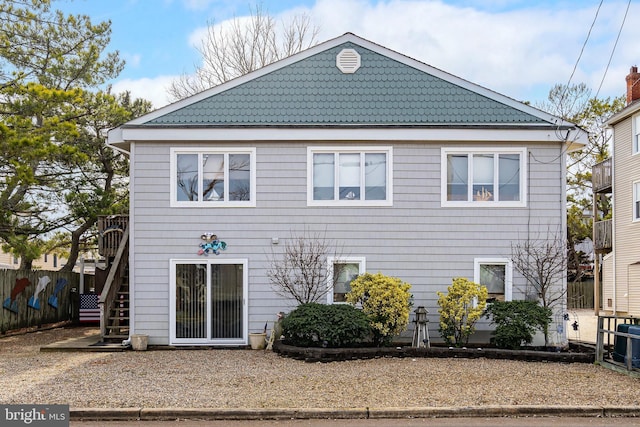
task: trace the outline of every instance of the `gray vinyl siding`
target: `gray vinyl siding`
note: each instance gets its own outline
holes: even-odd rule
[[[530,143],[516,146],[526,146],[531,154],[528,160],[529,183],[527,208],[441,208],[440,184],[441,147],[468,146],[472,144],[404,143],[368,143],[344,144],[350,146],[393,146],[393,207],[307,207],[307,145],[322,146],[317,143],[215,143],[216,147],[225,146],[236,147],[248,145],[256,147],[256,208],[170,208],[170,146],[207,147],[202,143],[136,143],[132,160],[133,199],[131,208],[134,231],[133,237],[132,274],[135,296],[135,332],[149,334],[151,344],[169,344],[169,259],[199,259],[197,252],[201,233],[212,232],[227,243],[227,250],[215,257],[219,259],[247,259],[249,270],[248,307],[250,332],[261,330],[267,320],[270,324],[278,311],[290,311],[295,304],[275,294],[266,276],[267,259],[272,249],[280,252],[291,233],[323,233],[341,249],[344,256],[365,257],[367,270],[398,277],[412,285],[415,306],[424,305],[429,312],[431,336],[437,336],[437,291],[445,292],[453,277],[474,278],[474,258],[509,258],[512,242],[562,229],[564,210],[564,168],[559,144]],[[523,280],[514,270],[513,299],[522,298]],[[280,245],[272,246],[272,237],[279,237]]]

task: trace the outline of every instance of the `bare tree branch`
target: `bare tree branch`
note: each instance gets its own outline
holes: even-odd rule
[[[552,232],[548,230],[547,235],[512,243],[511,248],[511,257],[514,267],[525,279],[527,283],[525,295],[530,296],[533,291],[543,307],[552,309],[563,302],[566,294],[566,289],[563,285],[563,279],[567,271],[568,257],[565,239],[560,231]],[[548,342],[548,330],[545,330],[545,342]]]
[[[343,257],[342,251],[331,241],[326,240],[326,233],[318,233],[312,234],[306,231],[302,235],[297,235],[292,232],[291,237],[286,243],[282,253],[277,253],[273,246],[267,275],[275,292],[279,295],[288,298],[292,298],[300,304],[319,301],[333,289],[335,279],[339,276],[344,264],[338,263],[334,266],[333,274],[331,275],[328,268],[329,256],[338,259]]]
[[[185,73],[171,83],[168,89],[169,96],[174,100],[182,99],[258,69],[310,47],[316,44],[319,28],[312,25],[310,17],[304,14],[295,15],[291,20],[278,23],[262,6],[258,5],[251,9],[251,16],[242,18],[236,17],[230,21],[217,25],[213,22],[209,22],[206,37],[197,49],[202,57],[202,65],[196,65],[193,73],[189,74]]]

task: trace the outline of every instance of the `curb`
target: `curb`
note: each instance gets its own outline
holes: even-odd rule
[[[341,409],[319,408],[230,409],[204,408],[70,408],[70,418],[74,421],[165,421],[181,419],[198,420],[271,420],[294,419],[391,419],[414,418],[460,418],[483,417],[591,417],[603,418],[612,417],[640,417],[640,406],[601,407],[593,406],[513,406],[444,407],[386,408],[345,408]]]

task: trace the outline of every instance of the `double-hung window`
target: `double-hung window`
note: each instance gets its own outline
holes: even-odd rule
[[[201,207],[244,206],[250,207],[255,205],[255,148],[172,148],[171,153],[171,205],[187,207],[197,206]]]
[[[333,205],[351,206],[355,205],[376,206],[392,206],[392,147],[308,147],[308,205],[322,206]]]
[[[504,258],[477,258],[474,263],[474,282],[486,286],[488,291],[488,301],[512,301],[512,264],[511,260]]]
[[[442,148],[441,159],[441,169],[442,195],[441,202],[442,206],[480,206],[523,207],[526,203],[525,179],[526,175],[526,149],[478,148],[457,148]]]

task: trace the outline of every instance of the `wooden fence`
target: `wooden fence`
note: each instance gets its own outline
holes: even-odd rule
[[[3,308],[0,312],[0,334],[12,330],[75,319],[79,310],[77,292],[79,281],[79,273],[36,270],[0,270],[0,296]]]
[[[567,287],[567,309],[594,309],[594,283],[593,279],[589,279],[578,282],[568,282]]]

